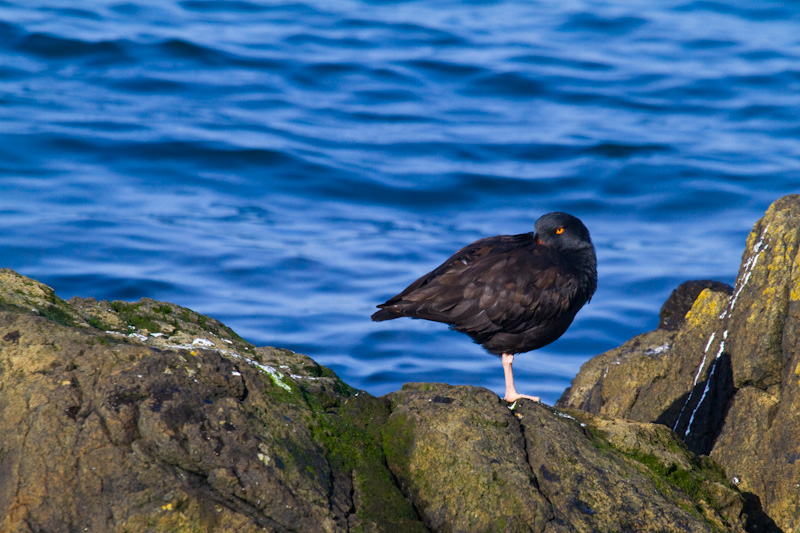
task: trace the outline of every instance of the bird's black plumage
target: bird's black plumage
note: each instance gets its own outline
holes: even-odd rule
[[[459,332],[465,333],[491,353],[498,355],[520,353],[539,348],[554,341],[566,331],[580,308],[591,299],[597,284],[596,257],[588,230],[579,219],[569,214],[556,212],[544,215],[536,222],[533,233],[495,236],[478,240],[464,247],[433,271],[421,277],[402,292],[379,306],[380,310],[372,315],[372,320],[381,321],[407,316],[446,323]]]

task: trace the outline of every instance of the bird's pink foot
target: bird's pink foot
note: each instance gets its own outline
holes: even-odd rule
[[[531,400],[535,402],[540,402],[540,397],[533,396],[516,393],[516,391],[507,391],[503,399],[509,403],[512,403],[520,399],[527,399]]]
[[[540,402],[540,398],[535,396],[526,395],[517,393],[514,384],[512,366],[514,358],[514,354],[502,354],[502,363],[503,363],[506,388],[504,400],[510,403],[512,403],[520,399],[528,399],[536,402]]]

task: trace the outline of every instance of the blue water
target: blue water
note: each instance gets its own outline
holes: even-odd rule
[[[800,3],[708,1],[378,1],[142,0],[0,0],[0,264],[52,285],[59,295],[131,300],[147,297],[175,302],[220,319],[250,341],[298,350],[333,368],[349,383],[377,395],[397,389],[406,381],[441,381],[503,389],[501,363],[441,324],[402,320],[376,324],[368,319],[374,307],[441,262],[459,247],[482,236],[530,231],[538,215],[559,209],[580,216],[592,232],[599,259],[599,291],[561,340],[515,361],[518,389],[554,402],[585,360],[657,325],[659,307],[676,285],[689,278],[735,279],[747,232],[772,201],[800,186]]]

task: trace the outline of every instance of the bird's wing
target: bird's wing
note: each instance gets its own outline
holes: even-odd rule
[[[563,276],[564,269],[555,253],[548,247],[534,243],[531,233],[522,235],[491,237],[477,241],[461,249],[439,267],[411,284],[406,290],[379,307],[391,310],[399,315],[448,323],[456,329],[474,336],[501,331],[509,332],[524,331],[529,325],[560,314],[578,288],[570,276]]]
[[[508,333],[521,333],[537,325],[546,323],[567,313],[574,302],[578,289],[578,282],[557,254],[545,245],[536,245],[530,249],[507,255],[481,272],[465,294],[465,300],[475,302],[472,318],[461,324],[455,324],[454,328],[464,331],[487,333],[497,331]]]
[[[491,256],[495,256],[507,249],[514,246],[512,239],[525,236],[512,236],[502,235],[478,240],[460,249],[438,267],[432,271],[422,276],[397,295],[378,307],[385,308],[407,299],[409,295],[417,293],[416,301],[421,295],[420,291],[427,293],[432,289],[431,285],[453,286],[458,278],[469,266],[474,266],[476,262]]]
[[[377,307],[383,309],[374,315],[373,319],[397,318],[403,316],[438,321],[452,324],[450,310],[464,298],[463,273],[488,257],[500,255],[504,250],[520,245],[515,241],[525,241],[532,242],[532,234],[514,236],[503,235],[481,239],[461,248],[441,265],[413,282],[402,292]]]

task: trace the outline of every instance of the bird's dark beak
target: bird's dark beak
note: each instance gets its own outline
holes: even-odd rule
[[[543,245],[546,244],[542,242],[539,238],[538,234],[534,233],[533,238],[533,239],[537,244],[541,244]]]

